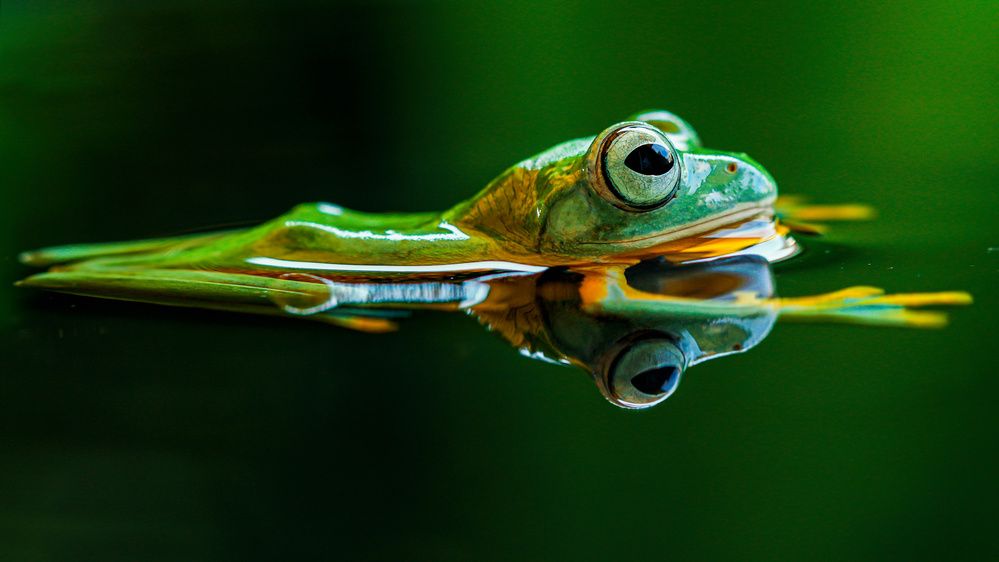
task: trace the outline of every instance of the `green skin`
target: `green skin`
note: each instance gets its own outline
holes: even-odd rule
[[[777,190],[773,179],[746,155],[704,149],[689,124],[664,111],[642,113],[593,137],[566,142],[511,167],[472,198],[442,213],[372,214],[352,211],[323,203],[299,205],[287,214],[252,229],[179,238],[57,247],[23,254],[20,259],[29,265],[56,266],[19,284],[73,293],[168,304],[260,312],[278,302],[301,302],[308,306],[329,295],[321,290],[324,280],[385,281],[419,278],[446,279],[492,271],[536,271],[553,266],[585,267],[596,264],[629,263],[658,254],[657,247],[759,216],[772,217]],[[665,137],[673,148],[679,176],[675,193],[664,205],[648,210],[627,209],[613,202],[600,171],[603,145],[624,127],[637,125]]]

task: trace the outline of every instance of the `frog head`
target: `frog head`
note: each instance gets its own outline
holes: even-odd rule
[[[550,264],[606,260],[615,256],[634,255],[679,240],[745,221],[760,215],[770,214],[778,191],[772,178],[761,166],[744,154],[703,149],[694,129],[679,117],[664,111],[649,111],[614,125],[594,137],[573,140],[556,146],[507,170],[474,198],[453,210],[455,220],[489,236],[512,256],[545,256]]]

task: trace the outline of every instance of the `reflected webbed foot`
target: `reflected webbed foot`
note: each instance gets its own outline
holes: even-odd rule
[[[820,295],[778,299],[779,308],[782,318],[811,321],[831,321],[873,325],[925,328],[937,328],[946,326],[948,320],[946,312],[931,310],[913,310],[912,307],[918,307],[938,305],[956,306],[972,304],[972,297],[968,292],[954,291],[927,293],[886,294],[882,288],[858,286]]]

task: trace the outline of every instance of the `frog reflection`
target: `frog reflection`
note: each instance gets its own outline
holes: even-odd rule
[[[294,284],[309,284],[308,276],[283,281],[289,284],[275,301],[284,312],[341,325],[344,317],[363,324],[351,326],[372,331],[393,329],[394,318],[414,309],[463,310],[516,347],[525,357],[580,367],[591,375],[602,394],[613,404],[633,410],[657,405],[674,392],[685,370],[711,358],[748,351],[763,340],[779,317],[898,326],[941,326],[947,319],[941,312],[916,310],[910,307],[939,304],[966,304],[970,298],[963,292],[887,295],[872,287],[854,287],[823,295],[778,299],[768,260],[751,254],[702,262],[676,265],[664,260],[642,262],[634,266],[601,266],[588,269],[552,268],[533,274],[512,272],[443,282],[373,283],[340,283],[317,277],[311,280],[326,284],[326,297],[317,301],[315,288],[294,289]]]
[[[765,304],[753,310],[732,308],[741,294],[753,294],[762,298],[774,296],[774,285],[768,262],[758,256],[740,256],[707,263],[674,266],[667,263],[645,262],[626,271],[627,288],[647,294],[652,300],[630,297],[622,293],[618,299],[610,296],[595,302],[587,302],[586,277],[565,271],[554,271],[537,279],[536,304],[531,319],[518,317],[515,326],[532,328],[521,335],[502,330],[494,318],[503,314],[490,314],[482,304],[473,308],[473,313],[518,344],[525,355],[579,366],[590,373],[602,394],[613,404],[627,408],[645,408],[660,403],[673,393],[686,369],[706,360],[751,349],[767,336],[778,316],[776,304]]]
[[[647,261],[631,267],[601,267],[582,272],[554,269],[534,276],[498,276],[488,280],[489,294],[467,309],[492,330],[496,330],[529,357],[579,366],[590,373],[602,394],[615,405],[631,409],[647,408],[663,401],[675,391],[685,370],[703,361],[752,349],[765,338],[779,317],[807,321],[829,321],[891,326],[932,327],[945,325],[946,317],[941,311],[912,309],[927,305],[959,305],[971,302],[966,292],[952,292],[888,295],[873,287],[853,287],[818,296],[779,298],[775,296],[775,282],[769,262],[760,256],[744,255],[710,261],[677,265],[664,260]]]

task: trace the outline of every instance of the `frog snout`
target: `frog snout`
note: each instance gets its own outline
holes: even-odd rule
[[[729,173],[734,173],[742,177],[737,177],[735,183],[748,199],[765,200],[775,197],[777,193],[776,183],[772,176],[760,165],[746,155],[742,155],[743,162],[732,162],[726,165],[725,170]]]

